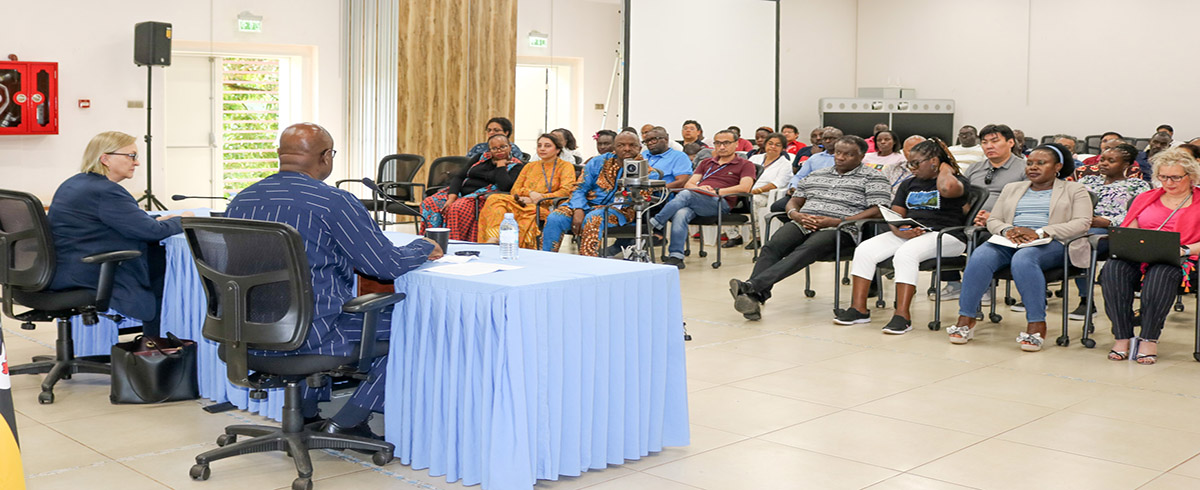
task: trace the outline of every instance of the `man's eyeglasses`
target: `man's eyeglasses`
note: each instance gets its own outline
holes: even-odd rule
[[[717,140],[712,143],[716,146],[727,146],[735,144],[735,141],[723,141]]]
[[[337,150],[331,148],[326,150],[330,155],[331,158],[334,158],[336,156],[337,152]]]
[[[108,152],[104,154],[111,155],[117,155],[124,156],[132,160],[137,161],[138,159],[138,152],[125,153],[113,152]]]
[[[984,180],[985,185],[991,185],[997,168],[998,167],[990,167],[988,170]]]
[[[642,141],[642,143],[648,145],[652,143],[660,140],[665,138],[659,137],[648,137]]]
[[[1187,175],[1174,175],[1170,176],[1166,175],[1160,175],[1156,177],[1160,182],[1166,182],[1179,183],[1184,179],[1190,177]]]

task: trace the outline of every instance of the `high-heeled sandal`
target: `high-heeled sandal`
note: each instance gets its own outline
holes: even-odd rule
[[[1152,365],[1156,363],[1157,359],[1157,353],[1153,354],[1137,354],[1135,361],[1139,364],[1144,365]],[[1154,340],[1139,338],[1139,343],[1143,342],[1148,343],[1157,344],[1158,340]]]
[[[1110,350],[1107,357],[1109,360],[1116,361],[1123,361],[1128,359],[1128,352],[1121,352],[1113,350]]]

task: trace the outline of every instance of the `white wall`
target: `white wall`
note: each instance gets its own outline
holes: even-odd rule
[[[811,130],[819,125],[818,100],[823,97],[850,97],[855,95],[855,62],[857,39],[856,24],[857,6],[855,1],[843,0],[820,2],[809,0],[780,0],[780,125],[790,123],[799,127],[802,141],[807,142],[807,136]]]
[[[917,89],[921,98],[949,98],[957,100],[957,124],[1007,123],[1033,137],[1063,132],[1080,137],[1113,129],[1129,137],[1149,137],[1158,124],[1169,123],[1176,129],[1176,140],[1200,136],[1200,115],[1193,110],[1193,81],[1200,76],[1200,69],[1181,55],[1200,40],[1193,21],[1200,15],[1200,2],[1181,0],[1034,0],[1012,1],[980,0],[913,0],[905,2],[882,0],[858,0],[857,79],[858,86],[900,85]]]
[[[581,150],[586,154],[595,150],[590,136],[600,129],[603,111],[594,108],[596,104],[603,104],[608,93],[615,56],[618,50],[623,50],[623,0],[520,0],[517,9],[517,50],[518,62],[529,60],[574,62],[574,75],[580,82],[582,89],[576,110],[576,122],[567,126],[576,136]],[[613,93],[613,101],[606,126],[611,129],[619,128],[621,97],[619,81]],[[548,48],[529,47],[528,34],[535,30],[549,35]],[[483,129],[478,127],[479,139],[483,138]],[[523,121],[515,120],[514,125],[521,126]]]
[[[144,109],[126,108],[126,101],[146,100],[146,68],[133,65],[133,24],[147,20],[173,23],[173,41],[315,46],[317,86],[312,93],[316,102],[311,118],[327,127],[338,142],[343,134],[343,83],[341,78],[340,7],[338,1],[324,0],[222,0],[179,2],[128,0],[116,3],[87,0],[55,0],[39,3],[39,8],[53,12],[49,30],[46,22],[12,22],[4,28],[5,53],[16,53],[23,61],[53,61],[59,63],[60,134],[41,136],[0,136],[0,187],[22,190],[33,193],[48,203],[59,183],[78,172],[82,152],[90,138],[101,131],[118,130],[138,137],[140,147],[146,124]],[[171,108],[163,106],[164,67],[155,67],[153,89],[155,193],[162,198],[173,193],[163,185],[165,173],[170,171],[170,162],[165,161],[163,122]],[[235,19],[239,12],[247,10],[263,17],[263,33],[255,34],[237,33]],[[145,188],[145,171],[139,168],[137,175],[125,185],[137,198]],[[77,99],[91,99],[91,109],[77,109]],[[187,117],[187,114],[173,114],[169,117]]]

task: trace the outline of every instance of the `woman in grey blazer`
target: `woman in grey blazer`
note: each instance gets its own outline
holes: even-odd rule
[[[995,272],[1006,267],[1010,268],[1015,282],[1026,307],[1027,329],[1016,339],[1023,351],[1039,351],[1046,335],[1045,308],[1045,282],[1044,270],[1062,266],[1064,243],[1087,232],[1093,213],[1090,195],[1082,184],[1062,180],[1072,172],[1073,155],[1065,147],[1052,143],[1036,147],[1027,158],[1026,169],[1027,180],[1006,185],[998,199],[987,222],[988,231],[1007,240],[1008,244],[985,243],[971,253],[964,275],[962,294],[959,299],[960,315],[955,326],[947,329],[950,341],[957,344],[967,343],[974,336],[975,314]],[[1073,243],[1069,252],[1071,263],[1079,267],[1086,267],[1090,257],[1087,244],[1080,240]],[[1049,242],[1036,245],[1030,243],[1049,237]]]

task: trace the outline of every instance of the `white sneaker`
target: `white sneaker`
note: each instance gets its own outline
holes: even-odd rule
[[[947,282],[945,286],[941,289],[941,301],[956,300],[960,297],[962,287],[961,282]],[[932,301],[936,301],[937,297],[936,294],[930,294],[928,298]]]

